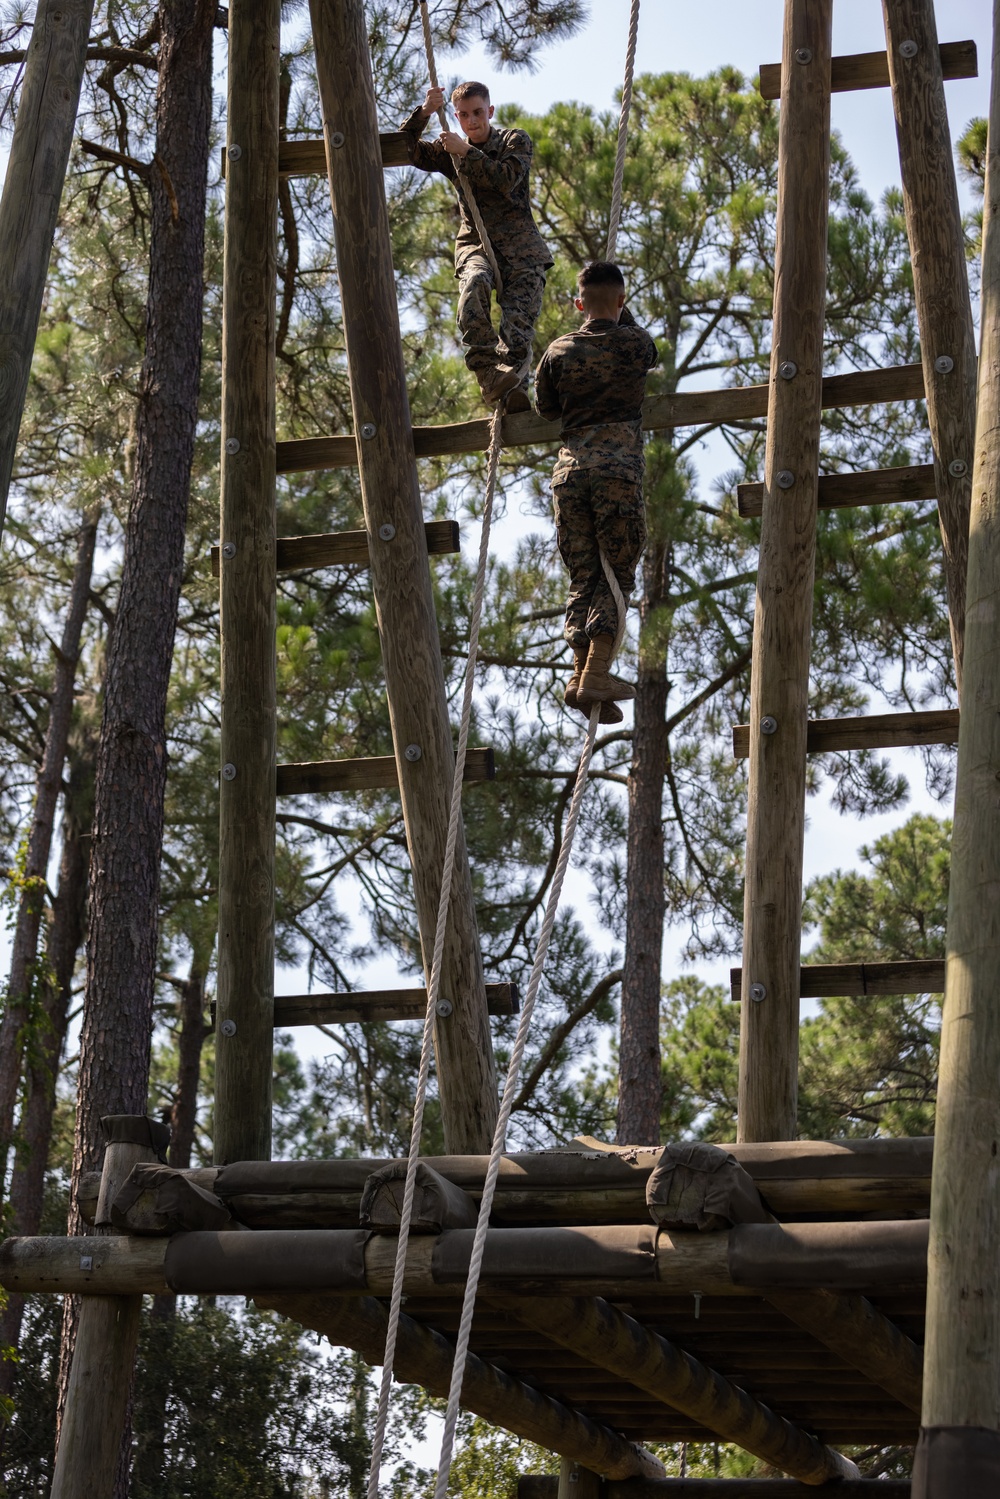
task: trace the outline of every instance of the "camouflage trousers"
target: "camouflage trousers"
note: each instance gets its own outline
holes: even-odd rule
[[[518,370],[530,360],[534,329],[540,312],[546,272],[538,267],[519,269],[501,266],[503,291],[499,299],[501,313],[499,341],[491,320],[491,296],[496,281],[484,255],[470,255],[459,269],[459,296],[457,318],[463,341],[467,366],[477,375],[490,373],[503,363]]]
[[[580,468],[566,472],[552,488],[558,549],[570,575],[570,589],[563,635],[576,648],[587,649],[591,637],[616,634],[618,626],[617,609],[601,563],[601,551],[606,556],[626,602],[634,586],[636,567],[645,545],[646,535],[641,479],[616,477],[598,469]]]

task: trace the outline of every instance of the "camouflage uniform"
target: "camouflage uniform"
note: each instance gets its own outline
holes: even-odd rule
[[[575,648],[586,650],[590,637],[617,633],[617,610],[601,564],[600,552],[604,552],[626,600],[634,587],[636,565],[646,541],[642,488],[644,465],[641,434],[641,409],[647,373],[659,357],[652,339],[625,308],[617,324],[609,319],[589,319],[575,332],[553,340],[540,361],[535,377],[537,409],[544,418],[561,421],[563,444],[551,478],[558,546],[571,578],[564,635]]]
[[[528,177],[534,146],[524,130],[492,128],[482,147],[470,146],[466,157],[454,158],[440,142],[419,139],[428,119],[420,106],[400,126],[414,141],[413,163],[422,171],[441,173],[452,181],[471,184],[503,281],[499,342],[489,314],[494,280],[461,191],[459,197],[461,223],[455,250],[456,275],[459,280],[458,324],[462,334],[467,366],[477,374],[488,376],[502,363],[518,370],[530,361],[532,337],[541,306],[546,270],[554,262],[532,218]]]

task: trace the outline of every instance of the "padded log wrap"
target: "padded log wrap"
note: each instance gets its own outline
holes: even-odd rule
[[[912,1499],[996,1499],[1000,1492],[1000,1431],[978,1427],[921,1428],[914,1461],[912,1480]]]
[[[654,1228],[628,1226],[619,1228],[605,1227],[592,1232],[586,1228],[534,1228],[494,1230],[487,1235],[482,1271],[483,1281],[551,1282],[562,1275],[596,1281],[655,1280],[657,1272],[655,1250],[657,1233]],[[435,1241],[432,1254],[432,1278],[438,1285],[466,1280],[475,1231],[459,1230],[442,1235]]]
[[[103,1117],[100,1122],[108,1144],[131,1144],[151,1149],[165,1165],[166,1153],[170,1143],[170,1128],[160,1122],[144,1116],[114,1115]]]
[[[265,1230],[243,1233],[220,1233],[198,1232],[175,1234],[168,1244],[164,1270],[167,1283],[177,1294],[241,1294],[325,1290],[366,1290],[364,1247],[370,1235],[361,1230]]]
[[[738,1225],[730,1231],[728,1255],[730,1274],[735,1285],[780,1288],[822,1287],[831,1289],[869,1291],[926,1285],[929,1224],[925,1221],[898,1222]]]
[[[113,1225],[125,1232],[142,1235],[164,1236],[183,1231],[224,1231],[241,1227],[227,1206],[211,1192],[198,1185],[182,1172],[166,1166],[141,1163],[136,1165],[112,1204],[111,1217]]]
[[[474,1228],[478,1217],[478,1204],[466,1193],[421,1161],[416,1166],[414,1196],[410,1232],[416,1234],[439,1234],[444,1230]],[[360,1226],[377,1233],[399,1233],[404,1185],[408,1162],[401,1160],[392,1163],[369,1176],[363,1190],[360,1209]]]
[[[669,1228],[695,1228],[701,1231],[727,1229],[738,1223],[770,1223],[775,1220],[764,1207],[752,1178],[732,1154],[717,1146],[703,1142],[667,1144],[647,1184],[646,1201],[654,1222]]]

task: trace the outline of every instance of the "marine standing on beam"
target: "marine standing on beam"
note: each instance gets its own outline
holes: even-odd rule
[[[455,250],[456,274],[459,280],[458,322],[466,352],[466,364],[476,375],[485,403],[493,406],[505,400],[508,413],[530,409],[527,388],[533,333],[540,311],[547,270],[554,262],[531,214],[529,176],[533,147],[530,136],[524,130],[499,128],[490,124],[494,111],[486,85],[471,81],[460,84],[451,94],[455,112],[464,135],[445,129],[434,142],[419,139],[430,117],[444,106],[443,89],[429,87],[425,100],[400,127],[414,139],[413,165],[426,172],[439,172],[458,184],[460,179],[471,186],[504,284],[498,298],[501,314],[499,340],[492,324],[490,308],[495,279],[461,192],[459,196],[461,223]]]
[[[595,701],[602,704],[601,723],[620,722],[623,715],[614,703],[635,697],[634,686],[609,672],[619,623],[617,607],[602,566],[601,553],[607,559],[626,603],[634,584],[636,567],[646,541],[642,483],[645,465],[641,432],[641,410],[647,373],[659,359],[654,341],[625,308],[625,281],[619,266],[599,260],[585,266],[578,276],[577,309],[586,315],[579,330],[553,340],[543,355],[535,375],[536,405],[541,416],[561,423],[562,446],[551,479],[558,548],[571,577],[564,633],[574,652],[574,669],[563,695],[568,706],[588,714]]]

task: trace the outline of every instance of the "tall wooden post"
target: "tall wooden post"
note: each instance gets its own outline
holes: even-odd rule
[[[793,1138],[796,1131],[800,952],[810,637],[815,560],[830,143],[831,0],[786,0],[782,62],[774,312],[761,540],[754,622],[739,1093],[739,1139],[748,1141]]]
[[[964,689],[960,730],[948,919],[946,978],[933,1169],[922,1422],[913,1482],[914,1499],[992,1499],[1000,1489],[1000,1077],[1000,0],[994,0],[993,58],[984,218],[981,348],[969,550]]]
[[[223,322],[221,506],[221,728],[219,932],[215,1126],[215,1161],[270,1158],[273,1024],[276,687],[275,642],[276,551],[275,490],[275,293],[277,225],[280,0],[234,0],[230,10]]]
[[[454,760],[407,395],[373,83],[362,0],[312,0],[311,10],[335,227],[336,249],[362,491],[386,685],[425,968],[429,974],[445,848]],[[497,1114],[496,1082],[471,878],[464,838],[460,829],[440,993],[451,1009],[435,1019],[435,1045],[446,1149],[454,1154],[488,1151]]]
[[[83,1296],[63,1418],[61,1426],[50,1499],[113,1499],[126,1422],[143,1297],[137,1296]],[[114,1234],[109,1209],[135,1164],[158,1159],[157,1146],[164,1152],[170,1131],[142,1116],[117,1116],[102,1121],[109,1139],[103,1163],[94,1234]]]
[[[50,255],[77,114],[94,0],[40,0],[34,20],[0,208],[0,499],[0,534],[2,529]]]
[[[976,351],[961,215],[946,104],[933,0],[883,0],[883,11],[930,430],[956,673],[961,690],[973,444],[975,439]]]
[[[599,1475],[581,1467],[576,1462],[562,1457],[558,1485],[558,1499],[601,1499],[603,1486]]]

